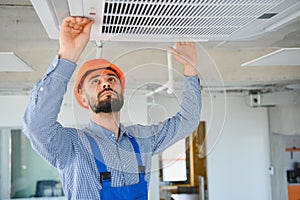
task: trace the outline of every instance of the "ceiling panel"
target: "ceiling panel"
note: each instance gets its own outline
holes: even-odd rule
[[[249,66],[299,66],[300,68],[300,48],[284,48],[263,56],[250,61],[242,64],[242,66],[248,67]]]
[[[31,72],[34,70],[20,58],[14,53],[12,52],[0,52],[0,72]]]

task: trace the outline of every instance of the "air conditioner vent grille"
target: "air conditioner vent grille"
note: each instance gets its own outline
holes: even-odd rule
[[[215,41],[226,40],[230,41],[243,40],[252,40],[265,35],[275,27],[286,25],[299,16],[300,0],[41,0],[31,0],[32,4],[41,20],[50,38],[55,39],[59,39],[59,32],[61,23],[66,16],[82,16],[90,18],[95,21],[91,33],[91,40],[137,41],[157,41],[162,42],[187,41],[191,40],[198,41]]]
[[[211,1],[205,0],[198,1],[194,0],[144,0],[136,1],[114,0],[105,0],[102,26],[100,32],[104,36],[109,37],[138,39],[140,36],[143,40],[146,38],[157,40],[162,40],[168,38],[185,38],[206,40],[222,38],[226,38],[246,25],[261,16],[269,10],[280,4],[283,0],[249,0],[245,1],[235,0],[215,0]]]

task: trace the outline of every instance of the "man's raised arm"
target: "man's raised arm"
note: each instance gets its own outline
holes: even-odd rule
[[[30,100],[23,118],[23,130],[25,134],[30,140],[33,147],[47,160],[54,166],[61,168],[65,166],[72,157],[73,149],[72,144],[76,139],[76,137],[72,137],[70,129],[62,127],[60,123],[57,121],[64,95],[67,89],[67,85],[76,67],[76,63],[89,40],[91,27],[93,22],[89,19],[78,17],[68,17],[63,21],[60,33],[60,47],[59,52],[48,69],[46,73],[38,83],[34,87],[31,93]]]

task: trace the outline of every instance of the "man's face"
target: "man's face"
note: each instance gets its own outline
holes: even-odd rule
[[[122,91],[121,82],[116,73],[110,70],[104,69],[100,69],[102,70],[97,70],[88,75],[85,79],[83,83],[83,98],[84,103],[88,105],[96,114],[101,112],[105,113],[118,112],[120,111],[124,103],[124,99]]]

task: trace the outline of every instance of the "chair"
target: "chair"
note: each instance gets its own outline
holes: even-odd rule
[[[61,188],[57,188],[56,185],[60,182],[53,180],[41,180],[37,181],[35,197],[46,197],[61,196]],[[57,191],[60,190],[60,192]]]

